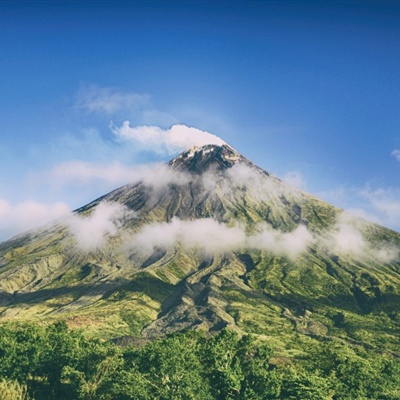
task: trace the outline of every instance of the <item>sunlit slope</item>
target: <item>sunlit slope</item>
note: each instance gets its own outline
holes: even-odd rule
[[[400,314],[398,310],[400,286],[399,234],[374,224],[343,214],[341,210],[287,185],[256,166],[229,147],[209,145],[183,153],[167,165],[148,172],[141,181],[118,189],[77,210],[75,215],[38,230],[24,234],[0,245],[0,322],[33,320],[46,322],[55,319],[66,319],[71,326],[82,327],[94,334],[110,337],[127,335],[153,337],[188,328],[215,331],[227,326],[267,337],[279,348],[299,347],[302,341],[314,337],[334,336],[375,347],[395,350],[398,345]]]

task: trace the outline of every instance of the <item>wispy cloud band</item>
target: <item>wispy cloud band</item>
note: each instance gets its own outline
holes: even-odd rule
[[[110,115],[120,111],[129,109],[134,110],[148,105],[150,101],[150,96],[147,94],[141,94],[133,92],[129,92],[123,91],[115,87],[102,87],[92,84],[86,84],[82,83],[76,96],[74,108],[82,110],[91,113],[104,113]]]

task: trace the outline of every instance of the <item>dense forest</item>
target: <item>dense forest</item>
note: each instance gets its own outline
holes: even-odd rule
[[[187,331],[146,343],[124,346],[108,341],[86,337],[83,332],[69,329],[64,321],[47,326],[32,325],[0,327],[0,389],[1,399],[8,400],[83,399],[109,400],[174,399],[297,399],[301,400],[346,399],[350,400],[373,399],[387,400],[400,399],[400,360],[389,354],[378,354],[335,340],[327,340],[309,345],[302,354],[292,358],[279,356],[273,352],[267,342],[262,342],[249,335],[240,337],[236,332],[226,329],[213,336],[206,338],[204,333],[196,331]]]

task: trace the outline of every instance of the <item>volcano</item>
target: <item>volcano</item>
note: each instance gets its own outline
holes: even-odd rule
[[[330,336],[374,347],[396,348],[400,329],[399,296],[400,290],[399,233],[355,217],[313,196],[292,187],[257,166],[227,145],[206,145],[185,151],[165,165],[148,171],[141,180],[119,188],[76,210],[72,214],[43,227],[17,236],[0,244],[0,323],[28,321],[42,323],[63,319],[73,328],[83,328],[92,334],[106,338],[137,337],[150,339],[186,329],[198,329],[212,333],[226,327],[268,338],[273,345],[284,349],[311,339]]]

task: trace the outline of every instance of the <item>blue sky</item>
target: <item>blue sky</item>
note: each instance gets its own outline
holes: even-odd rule
[[[123,121],[129,121],[129,129],[139,127],[143,139],[149,132],[145,127],[159,127],[158,134],[168,136],[171,125],[182,124],[217,135],[258,165],[284,179],[336,205],[400,231],[400,31],[400,2],[366,1],[110,1],[1,1],[0,6],[0,130],[0,240],[76,208],[128,181],[143,164],[171,159],[180,149],[155,146],[153,141],[121,140]]]

